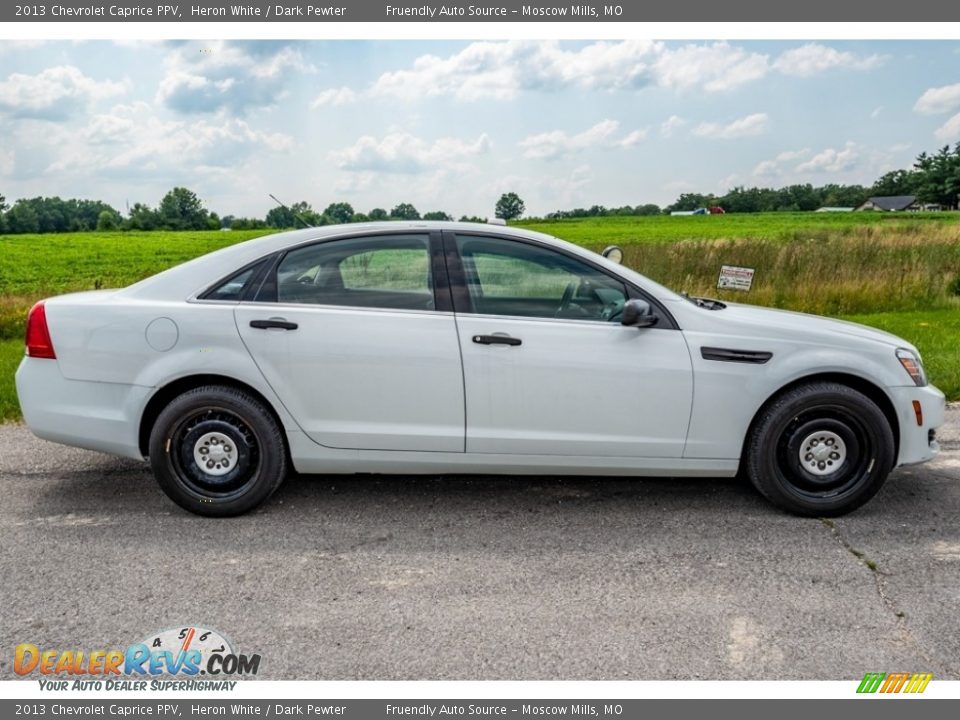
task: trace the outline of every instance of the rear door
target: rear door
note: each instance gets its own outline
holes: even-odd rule
[[[467,452],[484,453],[673,458],[682,456],[688,425],[693,391],[692,366],[686,342],[665,311],[658,326],[642,329],[620,325],[619,316],[625,301],[635,293],[619,279],[577,257],[542,244],[501,237],[464,234],[444,234],[463,360],[466,396]]]
[[[328,240],[290,250],[277,263],[254,302],[239,304],[234,312],[241,337],[268,382],[307,435],[321,445],[337,448],[462,452],[464,448],[464,399],[460,354],[438,234],[416,232],[374,235]]]

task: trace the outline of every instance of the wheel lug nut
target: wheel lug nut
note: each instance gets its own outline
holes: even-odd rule
[[[206,463],[207,467],[210,469],[214,468],[215,466],[214,462],[211,460]]]

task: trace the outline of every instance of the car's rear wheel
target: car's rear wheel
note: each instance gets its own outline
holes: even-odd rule
[[[848,386],[831,382],[817,382],[799,386],[780,395],[761,411],[747,441],[744,460],[747,475],[755,487],[774,504],[792,513],[808,516],[835,516],[849,512],[861,506],[879,491],[895,462],[895,442],[890,424],[881,409],[867,396]]]
[[[194,513],[207,516],[232,516],[244,513],[260,505],[278,488],[287,473],[287,456],[282,429],[267,408],[250,394],[236,388],[221,386],[204,386],[186,392],[174,399],[159,415],[152,429],[149,446],[150,461],[155,475],[162,489],[177,504]]]

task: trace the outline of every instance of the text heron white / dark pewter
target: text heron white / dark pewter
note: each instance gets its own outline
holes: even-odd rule
[[[219,250],[127,287],[59,296],[37,304],[28,315],[26,353],[15,379],[25,421],[37,436],[56,442],[149,461],[162,488],[179,505],[198,514],[220,516],[242,514],[267,500],[291,468],[303,473],[471,473],[729,477],[741,472],[775,505],[800,515],[827,516],[850,512],[874,496],[894,467],[931,460],[939,451],[934,432],[944,419],[944,394],[928,384],[917,348],[899,337],[862,326],[798,313],[685,297],[599,254],[543,234],[483,224],[394,222],[315,228],[267,236]]]

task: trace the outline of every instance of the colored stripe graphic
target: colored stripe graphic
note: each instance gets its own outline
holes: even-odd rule
[[[882,673],[866,673],[857,689],[857,693],[869,694],[878,692],[883,694],[904,693],[916,694],[923,693],[932,678],[932,673],[910,673],[901,672],[888,674]]]

